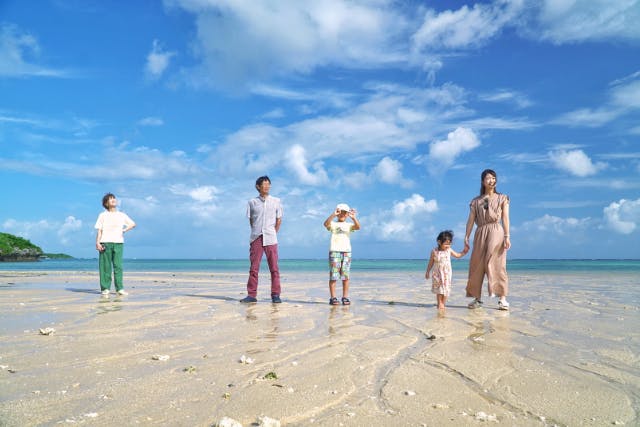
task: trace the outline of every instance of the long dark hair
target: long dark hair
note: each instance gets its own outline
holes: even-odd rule
[[[480,196],[484,195],[485,194],[485,190],[483,182],[487,174],[493,175],[496,180],[496,185],[497,183],[497,176],[496,172],[490,169],[485,169],[481,174],[481,179]],[[497,190],[496,188],[496,193],[498,193]]]

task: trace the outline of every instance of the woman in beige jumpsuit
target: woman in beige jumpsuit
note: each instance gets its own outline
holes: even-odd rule
[[[498,308],[502,310],[509,310],[509,304],[506,299],[508,291],[508,278],[506,268],[506,252],[511,246],[509,234],[509,196],[496,192],[497,176],[493,170],[487,169],[481,173],[481,194],[470,202],[470,210],[465,232],[465,246],[469,245],[469,238],[474,225],[478,226],[474,235],[473,248],[470,260],[466,296],[475,298],[468,306],[473,309],[481,306],[482,285],[486,274],[488,282],[488,292],[490,296],[499,296]]]

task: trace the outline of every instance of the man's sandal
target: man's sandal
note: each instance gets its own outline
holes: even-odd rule
[[[332,305],[338,305],[339,303],[338,299],[336,297],[332,297],[331,299],[330,297],[329,304]]]
[[[345,297],[341,297],[343,298],[341,300],[343,305],[350,305],[351,303],[349,299],[350,298]]]

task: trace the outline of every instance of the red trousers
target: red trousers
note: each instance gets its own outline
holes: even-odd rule
[[[251,263],[247,285],[247,294],[255,298],[257,294],[259,271],[263,253],[265,254],[271,275],[271,295],[280,295],[281,290],[279,269],[278,264],[278,244],[273,245],[263,246],[263,236],[261,235],[250,244],[250,263]]]

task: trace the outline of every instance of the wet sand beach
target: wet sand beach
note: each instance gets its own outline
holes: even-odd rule
[[[640,300],[636,276],[630,272],[611,277],[594,273],[526,273],[511,276],[511,312],[497,311],[497,300],[486,298],[484,308],[469,311],[464,293],[465,272],[455,271],[453,291],[445,314],[435,310],[435,298],[422,273],[358,272],[352,279],[351,306],[329,306],[326,273],[309,272],[282,273],[283,304],[270,303],[268,275],[261,275],[257,304],[243,305],[237,301],[245,295],[246,273],[124,273],[128,296],[103,298],[99,292],[97,274],[90,272],[4,272],[0,273],[0,426],[19,426],[74,424],[97,426],[132,425],[213,426],[226,415],[247,427],[264,415],[290,426],[458,426],[462,425],[569,426],[638,425],[640,420]],[[44,336],[45,328],[56,330]]]

